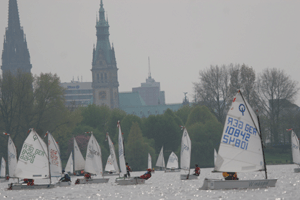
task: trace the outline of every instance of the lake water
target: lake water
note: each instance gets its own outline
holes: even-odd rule
[[[110,177],[109,183],[103,184],[79,185],[74,185],[75,180],[77,177],[72,179],[73,186],[67,187],[59,187],[52,189],[8,191],[7,188],[7,183],[0,183],[0,199],[24,199],[28,200],[35,199],[93,199],[114,199],[153,200],[182,199],[186,200],[191,199],[214,199],[219,200],[230,199],[235,199],[254,200],[258,199],[289,200],[300,199],[300,173],[294,173],[293,170],[298,166],[294,165],[272,165],[267,166],[268,174],[268,178],[276,178],[278,179],[276,187],[261,189],[237,190],[220,190],[216,191],[212,190],[199,190],[203,183],[204,178],[222,178],[222,174],[218,173],[211,173],[212,168],[205,168],[201,169],[201,174],[199,180],[181,181],[178,177],[185,172],[166,173],[159,171],[155,172],[149,180],[143,185],[118,186],[115,182],[115,176]],[[238,177],[241,179],[260,179],[264,178],[264,172],[258,172],[256,173],[238,173]],[[137,176],[141,175],[145,172],[132,172],[131,176]]]

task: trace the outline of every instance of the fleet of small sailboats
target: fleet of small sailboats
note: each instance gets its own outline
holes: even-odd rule
[[[239,91],[233,100],[232,104],[226,118],[218,154],[215,163],[214,172],[246,172],[265,171],[265,179],[241,180],[231,180],[205,179],[201,189],[209,190],[222,189],[238,189],[257,188],[274,187],[278,179],[267,179],[267,174],[262,144],[260,127],[258,118],[248,103],[243,97],[241,92]]]
[[[299,144],[299,140],[294,131],[292,129],[291,132],[291,141],[292,155],[293,163],[294,163],[298,165],[298,168],[295,168],[294,171],[295,173],[299,173],[300,171],[300,157]]]

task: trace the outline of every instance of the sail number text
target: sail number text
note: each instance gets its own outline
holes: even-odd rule
[[[248,146],[248,143],[250,139],[251,135],[256,135],[257,133],[256,129],[250,125],[249,124],[245,124],[244,126],[244,122],[238,120],[231,117],[228,117],[227,125],[225,129],[225,131],[223,135],[223,139],[222,142],[224,143],[233,145],[239,148],[247,150]]]

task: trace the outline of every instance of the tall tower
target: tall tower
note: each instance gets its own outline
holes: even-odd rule
[[[97,105],[106,105],[111,109],[119,107],[119,96],[118,85],[119,87],[117,72],[118,70],[116,62],[114,47],[110,45],[109,36],[109,27],[108,20],[105,19],[105,11],[103,7],[103,2],[101,0],[99,12],[99,19],[96,23],[96,27],[97,33],[96,32],[97,40],[96,48],[95,45],[93,51],[92,70],[91,68],[92,74],[93,102]]]
[[[19,70],[26,73],[31,73],[32,66],[30,62],[30,55],[27,46],[26,36],[24,34],[23,29],[20,25],[19,15],[18,10],[17,0],[9,0],[9,6],[8,25],[5,35],[4,40],[2,56],[2,64],[1,69],[3,74],[7,71],[11,71],[12,74],[15,74]]]

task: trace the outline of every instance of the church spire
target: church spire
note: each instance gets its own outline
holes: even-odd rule
[[[1,68],[3,72],[10,71],[14,74],[19,70],[23,71],[21,72],[31,73],[30,55],[27,46],[27,41],[23,31],[23,29],[20,25],[20,22],[18,9],[17,0],[9,0],[8,26],[5,33],[5,37],[3,45],[2,60],[2,64]]]

